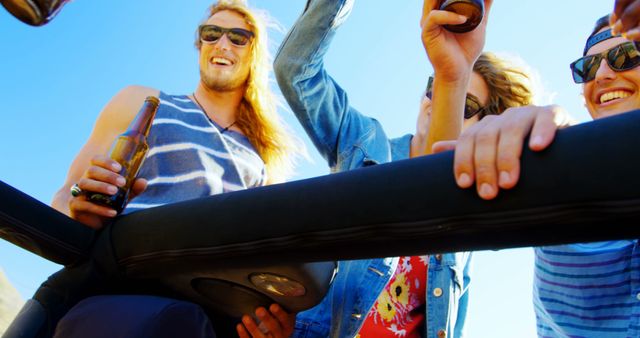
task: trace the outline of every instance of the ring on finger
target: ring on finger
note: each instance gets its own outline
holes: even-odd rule
[[[73,184],[70,189],[70,193],[73,197],[77,197],[81,195],[83,193],[82,189],[77,185],[79,184]]]

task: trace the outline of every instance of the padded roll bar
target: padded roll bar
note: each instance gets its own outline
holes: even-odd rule
[[[460,189],[455,185],[452,167],[452,152],[376,166],[300,181],[214,196],[141,211],[119,219],[109,230],[118,266],[130,276],[153,277],[184,269],[189,261],[189,269],[240,264],[351,259],[532,246],[640,237],[640,229],[637,225],[640,213],[640,111],[575,126],[559,131],[555,141],[547,150],[537,154],[525,149],[522,160],[522,177],[515,189],[501,192],[496,200],[484,201],[478,197],[475,189]]]
[[[0,184],[0,236],[48,259],[68,265],[41,286],[30,305],[11,326],[6,337],[27,337],[20,332],[37,332],[37,337],[49,337],[59,319],[80,300],[95,294],[119,292],[147,292],[192,300],[214,311],[215,296],[225,293],[225,287],[208,281],[218,279],[217,271],[229,270],[242,276],[247,270],[270,274],[268,267],[337,260],[532,246],[640,237],[640,175],[635,174],[640,166],[640,110],[568,128],[559,132],[552,146],[540,153],[523,150],[522,177],[516,188],[504,192],[494,201],[481,201],[474,189],[460,190],[453,181],[451,152],[289,183],[218,195],[140,211],[121,217],[102,231],[96,233],[4,184]],[[325,281],[330,280],[333,266],[310,266],[321,270]],[[316,287],[311,283],[314,298],[322,294],[322,282]],[[20,327],[26,318],[36,318],[26,321],[37,327]]]
[[[335,260],[530,246],[639,237],[640,229],[635,224],[640,212],[640,175],[636,174],[640,165],[640,110],[575,126],[559,131],[553,144],[544,152],[536,153],[524,149],[521,180],[515,188],[501,193],[495,201],[482,201],[473,189],[459,189],[453,181],[451,152],[375,166],[337,174],[220,195],[144,210],[121,217],[99,234],[97,244],[93,247],[94,259],[111,261],[132,276],[154,276],[173,270],[191,269],[201,264],[211,267],[253,263],[257,260],[268,263]],[[65,265],[88,255],[96,233],[0,181],[0,237],[46,258]],[[99,256],[114,251],[114,257]],[[193,261],[193,265],[184,264],[185,260]]]

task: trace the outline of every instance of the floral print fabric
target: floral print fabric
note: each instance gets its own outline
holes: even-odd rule
[[[357,337],[357,338],[384,337],[421,337],[424,330],[424,313],[427,267],[428,261],[427,256],[406,256],[400,258],[399,264],[394,275],[370,311]]]

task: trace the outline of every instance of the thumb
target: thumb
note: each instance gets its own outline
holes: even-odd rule
[[[148,183],[146,179],[142,178],[136,178],[132,186],[131,191],[131,195],[130,199],[132,199],[139,195],[145,191]]]

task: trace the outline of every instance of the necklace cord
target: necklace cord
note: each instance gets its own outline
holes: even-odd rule
[[[203,106],[199,101],[196,96],[195,92],[193,92],[192,95],[195,101],[195,102],[203,112],[207,118],[214,126],[219,125],[215,122],[214,122],[208,114],[206,110]],[[220,132],[221,134],[229,130],[229,128],[230,128],[235,125],[237,121],[235,121],[226,127],[222,127],[221,131]]]

